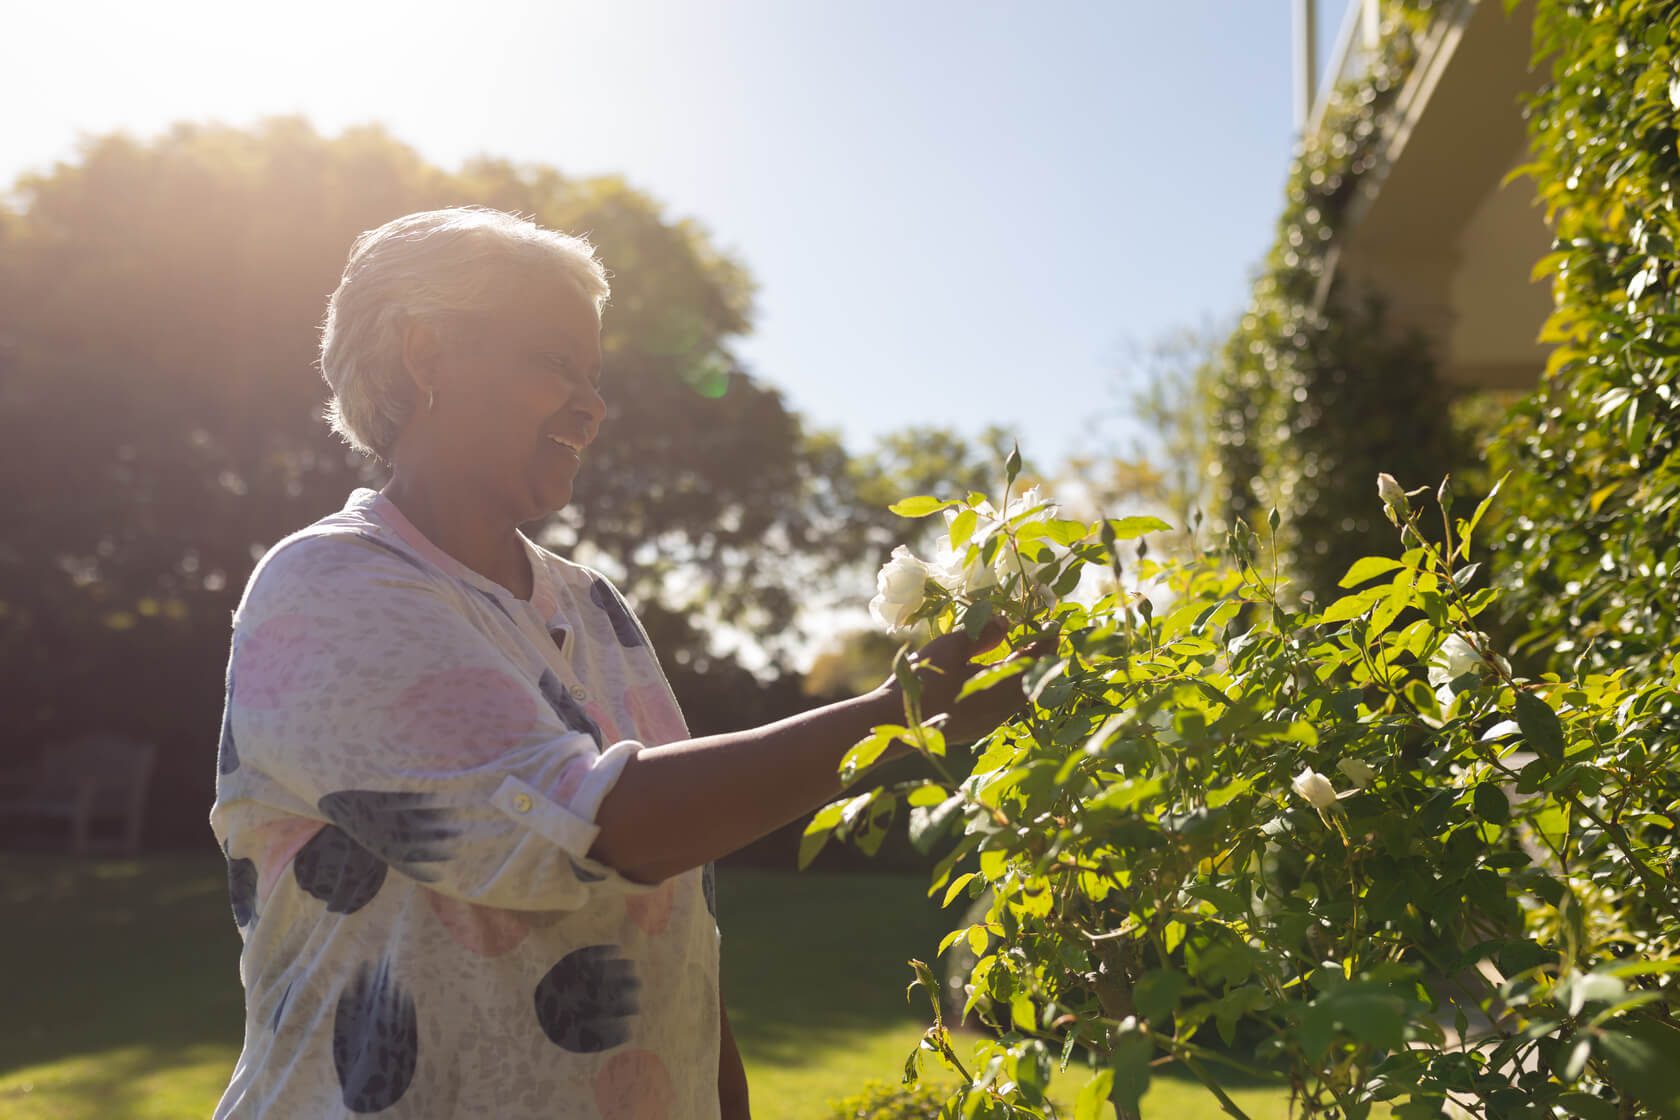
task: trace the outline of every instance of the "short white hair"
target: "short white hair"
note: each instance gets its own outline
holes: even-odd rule
[[[587,239],[547,229],[516,215],[481,207],[460,207],[409,214],[361,234],[354,243],[339,285],[329,300],[320,343],[320,370],[334,394],[324,414],[332,429],[353,447],[389,463],[395,442],[417,403],[418,391],[404,369],[403,348],[408,327],[415,322],[435,322],[462,313],[487,310],[516,272],[554,268],[572,279],[599,314],[610,293],[606,273]]]

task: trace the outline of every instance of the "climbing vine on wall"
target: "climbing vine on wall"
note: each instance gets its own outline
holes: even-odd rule
[[[1493,452],[1495,470],[1510,470],[1509,503],[1522,514],[1506,522],[1498,566],[1510,616],[1527,632],[1520,643],[1564,668],[1573,662],[1664,674],[1680,634],[1680,268],[1674,251],[1680,235],[1676,195],[1680,172],[1676,115],[1680,110],[1680,34],[1675,3],[1638,0],[1611,5],[1541,0],[1535,11],[1536,52],[1552,56],[1550,82],[1530,103],[1531,162],[1525,169],[1546,209],[1556,246],[1535,271],[1552,276],[1556,305],[1541,338],[1555,345],[1539,390],[1513,414]]]
[[[1305,140],[1290,171],[1278,234],[1255,282],[1250,306],[1226,345],[1206,408],[1213,436],[1215,489],[1226,516],[1259,527],[1273,506],[1281,512],[1276,544],[1298,587],[1326,597],[1353,559],[1375,550],[1388,527],[1370,511],[1373,480],[1381,470],[1408,481],[1435,478],[1456,465],[1458,450],[1428,348],[1419,336],[1392,327],[1379,304],[1351,298],[1334,284],[1320,297],[1338,230],[1359,183],[1376,166],[1395,104],[1438,6],[1426,0],[1389,0],[1382,5],[1382,43],[1366,73],[1333,89],[1321,125]]]

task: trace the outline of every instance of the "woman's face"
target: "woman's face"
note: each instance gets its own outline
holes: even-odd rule
[[[433,411],[437,450],[447,457],[449,468],[470,478],[483,496],[519,524],[544,516],[568,504],[582,455],[593,440],[606,411],[601,395],[602,358],[599,319],[594,306],[565,275],[534,274],[513,285],[494,311],[468,316],[443,344]]]

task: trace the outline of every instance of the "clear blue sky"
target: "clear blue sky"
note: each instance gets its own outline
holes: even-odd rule
[[[854,446],[903,423],[1004,424],[1018,431],[1028,455],[1047,465],[1068,449],[1084,416],[1115,405],[1115,368],[1124,348],[1241,308],[1250,272],[1269,242],[1291,146],[1290,5],[1284,0],[998,3],[862,0],[611,0],[535,3],[163,3],[35,5],[7,12],[0,49],[0,181],[71,155],[78,134],[122,128],[144,136],[177,119],[248,121],[267,114],[301,112],[325,132],[374,119],[446,167],[476,152],[552,164],[569,173],[617,172],[702,226],[759,281],[757,328],[739,351],[817,425],[841,428]],[[1341,4],[1327,0],[1325,39],[1332,35]]]

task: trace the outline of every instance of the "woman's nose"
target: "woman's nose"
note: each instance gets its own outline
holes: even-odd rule
[[[605,417],[606,406],[600,387],[591,383],[587,383],[575,402],[575,407],[589,415],[591,419],[591,433],[598,429]]]

